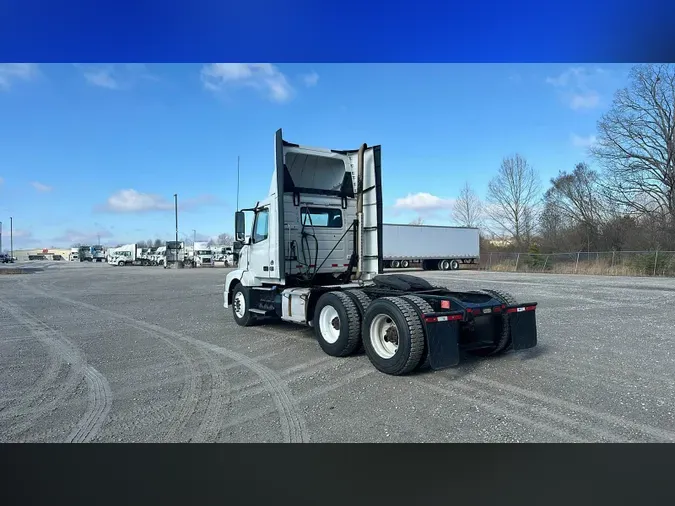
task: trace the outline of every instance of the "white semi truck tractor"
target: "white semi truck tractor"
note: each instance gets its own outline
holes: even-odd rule
[[[482,356],[500,354],[510,349],[522,350],[537,344],[536,302],[518,303],[512,295],[493,289],[458,292],[432,285],[425,279],[403,274],[383,275],[382,229],[383,225],[381,147],[363,145],[353,150],[337,150],[307,147],[285,141],[279,129],[275,136],[274,171],[268,196],[252,207],[235,212],[235,249],[239,249],[238,267],[227,275],[224,290],[224,308],[231,308],[235,322],[244,327],[259,319],[277,319],[313,327],[318,343],[325,353],[338,357],[350,356],[362,346],[371,362],[380,372],[396,375],[406,374],[420,367],[445,368],[459,364],[460,350]],[[246,237],[246,213],[251,213],[251,238]]]

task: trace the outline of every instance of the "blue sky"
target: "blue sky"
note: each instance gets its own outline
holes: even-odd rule
[[[248,206],[267,195],[273,167],[273,134],[281,126],[287,140],[301,144],[341,149],[358,147],[362,142],[382,145],[385,221],[406,223],[421,215],[427,223],[450,224],[450,205],[466,180],[482,198],[503,157],[520,152],[539,172],[544,184],[561,169],[571,169],[579,161],[588,161],[586,150],[596,132],[596,123],[617,89],[625,86],[630,65],[350,64],[177,64],[54,65],[0,64],[0,219],[3,223],[3,249],[8,245],[9,217],[14,217],[16,247],[54,247],[98,240],[108,244],[160,238],[171,239],[174,233],[173,193],[179,193],[179,232],[191,237],[193,228],[202,239],[232,230],[236,199],[236,156],[241,156],[240,206]]]

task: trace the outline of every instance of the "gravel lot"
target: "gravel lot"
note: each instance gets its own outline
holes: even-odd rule
[[[497,358],[465,361],[455,369],[394,378],[377,372],[364,355],[340,359],[323,354],[309,329],[282,323],[241,329],[221,304],[225,268],[172,270],[147,267],[113,267],[105,264],[53,263],[42,272],[0,276],[0,441],[54,442],[536,442],[675,442],[675,280],[664,279],[504,274],[469,271],[417,274],[457,289],[494,287],[510,291],[519,299],[538,302],[539,347]]]

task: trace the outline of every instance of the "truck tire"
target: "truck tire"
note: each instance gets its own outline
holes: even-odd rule
[[[365,313],[369,306],[372,300],[366,293],[361,290],[357,289],[344,290],[353,299],[356,304],[362,322],[364,317]],[[360,344],[356,351],[360,353],[364,351],[363,343],[360,339]]]
[[[384,373],[392,375],[402,375],[413,371],[420,363],[425,347],[425,339],[420,318],[411,303],[400,297],[385,297],[374,300],[369,307],[362,323],[364,348],[369,359],[376,369]]]
[[[400,261],[396,260],[393,260],[391,264],[392,268],[399,268],[400,266]]]
[[[474,350],[470,352],[471,354],[483,357],[499,355],[507,351],[511,345],[511,338],[509,320],[509,315],[503,312],[502,317],[503,324],[502,331],[498,339],[495,343],[494,347]],[[507,305],[513,305],[517,304],[515,297],[508,293],[500,290],[488,289],[483,289],[477,292],[488,294]]]
[[[250,304],[249,289],[240,283],[238,283],[235,287],[232,293],[232,313],[235,321],[238,325],[246,327],[251,325],[255,320],[254,316],[248,309]]]
[[[119,266],[123,266],[125,265],[125,261],[121,260],[120,260],[117,265]]]
[[[361,319],[355,302],[347,294],[337,291],[332,291],[321,295],[314,310],[313,325],[318,342],[324,352],[330,356],[341,357],[348,356],[357,350],[361,341]]]
[[[425,300],[418,296],[414,295],[406,295],[402,297],[407,300],[411,303],[418,309],[420,313],[432,313],[435,311],[430,304]],[[424,349],[420,365],[419,364],[418,369],[423,370],[428,369],[430,364],[428,345],[425,338]]]
[[[452,260],[450,260],[450,270],[458,270],[460,266],[458,261],[454,259]]]
[[[438,262],[438,269],[443,271],[447,271],[450,270],[451,266],[451,261],[446,259],[443,259]]]
[[[400,266],[401,264],[401,268],[408,268],[409,266],[410,265],[408,260],[402,260]]]

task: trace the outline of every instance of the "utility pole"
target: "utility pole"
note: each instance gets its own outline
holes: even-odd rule
[[[237,161],[237,209],[236,209],[238,212],[239,208],[239,178],[240,160],[240,156],[238,156]]]
[[[175,241],[178,242],[178,220],[177,201],[177,194],[174,194],[175,206]]]
[[[98,242],[99,247],[100,245],[100,234],[97,234]]]
[[[13,217],[10,217],[10,257],[13,261],[14,256],[13,255]]]
[[[2,223],[0,220],[0,254],[2,254]]]
[[[196,231],[197,230],[193,229],[193,248],[196,242]]]

